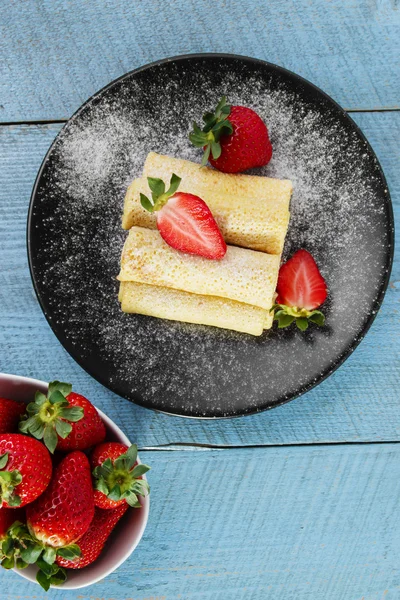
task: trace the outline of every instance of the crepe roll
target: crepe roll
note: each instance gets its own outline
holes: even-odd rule
[[[223,173],[215,169],[204,167],[197,163],[150,152],[146,159],[143,170],[143,177],[157,177],[169,182],[172,173],[176,173],[181,179],[181,186],[191,185],[193,194],[201,195],[207,191],[235,197],[252,198],[259,201],[264,200],[273,202],[276,207],[281,206],[289,211],[289,204],[292,191],[292,184],[290,180],[283,180],[265,177],[240,174],[233,174]]]
[[[209,207],[227,243],[273,254],[282,254],[290,216],[287,206],[291,194],[287,194],[287,202],[277,201],[272,196],[266,197],[253,198],[236,195],[227,191],[219,191],[219,188],[198,186],[187,176],[179,185],[179,191],[193,193],[201,197]],[[128,189],[125,198],[122,225],[124,229],[129,229],[134,225],[148,228],[156,229],[156,214],[149,212],[142,207],[140,201],[140,193],[151,196],[146,178],[134,180]],[[167,188],[173,170],[169,170],[167,175],[163,177]]]
[[[228,245],[226,254],[222,260],[211,260],[198,256],[183,253],[172,248],[164,242],[158,231],[135,226],[131,228],[122,252],[120,273],[117,278],[121,281],[130,281],[176,289],[196,294],[226,298],[268,310],[272,307],[277,280],[280,261],[280,255],[273,255]]]
[[[268,329],[272,326],[273,314],[263,309],[223,298],[212,296],[204,296],[170,288],[163,287],[134,282],[121,282],[119,298],[120,298],[122,311],[128,313],[135,313],[170,320],[218,327],[250,334],[256,336],[262,335],[263,329]]]

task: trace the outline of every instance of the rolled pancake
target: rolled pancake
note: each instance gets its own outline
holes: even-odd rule
[[[226,256],[221,260],[212,260],[179,252],[165,243],[158,231],[137,227],[132,227],[123,248],[121,260],[121,269],[117,279],[121,281],[132,281],[176,289],[196,294],[222,297],[269,310],[272,305],[279,270],[280,256],[259,252],[228,245]]]
[[[178,191],[189,192],[201,197],[209,207],[227,243],[273,254],[281,254],[287,232],[290,216],[288,205],[291,193],[286,181],[282,182],[286,191],[286,198],[282,201],[283,193],[281,189],[277,201],[275,196],[261,196],[256,199],[233,194],[227,191],[218,191],[225,188],[221,184],[218,188],[198,186],[187,176],[182,180]],[[145,210],[140,204],[140,192],[147,196],[151,194],[146,178],[134,180],[128,189],[125,198],[122,225],[124,229],[129,229],[134,225],[153,229],[156,229],[156,215]],[[167,187],[172,173],[177,171],[171,170],[163,178]],[[188,161],[177,161],[186,163]]]
[[[257,307],[214,296],[203,296],[169,288],[134,282],[121,282],[119,298],[121,302],[122,312],[141,314],[166,319],[218,327],[246,333],[256,336],[262,335],[263,329],[268,329],[272,326],[273,316],[270,312]]]
[[[292,184],[290,180],[282,180],[265,177],[240,174],[229,174],[207,167],[202,167],[197,163],[150,152],[145,160],[142,177],[157,177],[169,182],[172,173],[176,173],[181,179],[181,186],[192,185],[192,193],[200,195],[208,190],[214,192],[236,197],[252,198],[257,200],[264,199],[270,199],[277,206],[281,205],[288,210],[292,189]]]

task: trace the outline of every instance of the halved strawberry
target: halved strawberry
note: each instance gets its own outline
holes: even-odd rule
[[[15,433],[18,429],[18,424],[20,417],[25,411],[26,407],[25,403],[13,400],[12,399],[0,398],[0,433]]]
[[[326,300],[328,292],[326,283],[320,272],[314,259],[308,251],[300,249],[281,267],[278,278],[276,303],[274,307],[275,313],[274,319],[278,321],[278,328],[288,327],[294,320],[299,330],[306,330],[310,321],[320,326],[324,325],[325,317],[317,308]]]
[[[188,137],[195,147],[204,147],[202,163],[203,167],[208,161],[218,170],[228,173],[237,173],[252,168],[265,165],[269,162],[272,156],[272,147],[266,125],[255,111],[247,107],[227,105],[225,97],[222,97],[216,108],[214,113],[207,113],[203,115],[204,126],[202,130],[197,124],[193,122],[193,130]]]
[[[53,453],[55,449],[62,451],[83,450],[102,442],[106,434],[105,426],[95,407],[83,396],[72,391],[71,384],[54,381],[49,384],[47,396],[40,392],[36,392],[34,401],[27,405],[27,415],[20,423],[19,429],[22,433],[29,434],[38,439],[42,439],[49,450]]]
[[[123,444],[115,442],[106,442],[96,447],[91,456],[91,466],[93,470],[94,484],[94,501],[96,506],[103,509],[113,509],[122,504],[127,504],[140,509],[141,505],[137,496],[146,496],[149,492],[149,484],[140,477],[149,470],[149,466],[142,464],[137,464],[137,446],[132,444],[129,448]]]
[[[160,179],[148,177],[149,186],[152,192],[152,201],[143,194],[140,195],[142,207],[151,212],[156,212],[157,226],[161,235],[168,245],[183,252],[198,255],[210,259],[222,259],[225,255],[227,249],[226,244],[215,220],[206,203],[199,197],[189,193],[177,192],[178,187],[181,180],[177,175],[172,174],[169,190],[165,191],[165,183]]]

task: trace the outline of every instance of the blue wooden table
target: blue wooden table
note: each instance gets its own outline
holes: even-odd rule
[[[1,14],[0,179],[0,370],[47,380],[57,378],[71,382],[113,418],[140,447],[142,459],[151,464],[152,503],[149,523],[141,544],[129,560],[100,584],[74,592],[52,591],[48,597],[65,600],[187,600],[396,600],[400,598],[400,390],[399,256],[397,252],[387,297],[366,339],[336,373],[306,395],[273,411],[240,419],[212,422],[174,418],[148,411],[122,400],[91,379],[63,350],[44,319],[34,294],[28,271],[25,243],[26,214],[33,181],[44,154],[63,124],[87,97],[116,77],[143,64],[168,56],[196,52],[229,52],[257,57],[289,68],[314,82],[347,109],[370,141],[385,171],[394,204],[395,217],[400,223],[400,33],[400,6],[397,0],[247,0],[87,0],[3,0]],[[0,599],[43,599],[46,594],[14,573],[1,572]]]

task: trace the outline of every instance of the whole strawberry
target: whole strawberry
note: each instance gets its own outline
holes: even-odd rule
[[[220,230],[207,204],[198,196],[192,194],[177,191],[181,180],[176,174],[172,174],[169,189],[165,191],[165,185],[162,179],[148,177],[148,182],[152,195],[152,200],[140,193],[142,207],[151,212],[156,212],[157,227],[161,236],[168,245],[180,251],[201,256],[205,258],[217,260],[221,259],[226,255],[227,247]]]
[[[26,407],[25,403],[9,399],[4,398],[0,398],[0,434],[5,433],[13,433],[18,431],[18,423],[21,416],[25,411]]]
[[[96,507],[94,517],[88,530],[78,542],[81,553],[80,557],[74,560],[68,560],[58,555],[55,562],[61,567],[73,569],[81,569],[93,563],[99,556],[111,532],[128,508],[128,504],[125,503],[112,510],[106,510]]]
[[[44,494],[27,507],[27,522],[30,533],[39,541],[55,548],[72,544],[85,534],[89,527],[94,515],[94,501],[89,460],[84,453],[79,451],[74,451],[65,456],[56,468],[50,484]]]
[[[103,441],[106,434],[105,426],[95,407],[83,396],[73,392],[70,384],[53,381],[49,386],[47,396],[40,392],[36,392],[34,402],[28,403],[26,416],[20,423],[19,429],[22,433],[29,434],[38,439],[42,439],[52,454],[56,449],[61,451],[84,450]]]
[[[197,147],[204,147],[204,152],[202,162],[203,167],[208,161],[217,169],[226,173],[239,173],[248,169],[266,165],[272,158],[272,147],[266,125],[254,110],[241,106],[233,106],[226,104],[226,98],[222,97],[216,108],[214,113],[207,113],[203,116],[204,126],[202,130],[195,122],[193,126],[193,130],[189,135],[190,141]]]
[[[96,447],[91,456],[91,465],[93,469],[94,485],[94,502],[97,507],[105,509],[113,509],[122,504],[128,504],[133,507],[142,507],[137,496],[146,496],[149,492],[149,487],[147,481],[139,478],[151,468],[146,465],[137,463],[137,446],[132,444],[129,448],[123,444],[115,442],[106,442]]]
[[[309,321],[320,326],[324,325],[325,318],[322,312],[316,309],[326,300],[328,292],[326,283],[320,272],[314,259],[308,251],[300,249],[280,268],[277,285],[277,294],[274,319],[278,321],[278,328],[285,328],[295,321],[298,328],[303,331],[308,328]]]
[[[35,439],[16,433],[0,434],[0,507],[7,507],[11,508],[25,505],[32,502],[45,491],[50,481],[52,473],[52,462],[48,451],[44,445]]]

